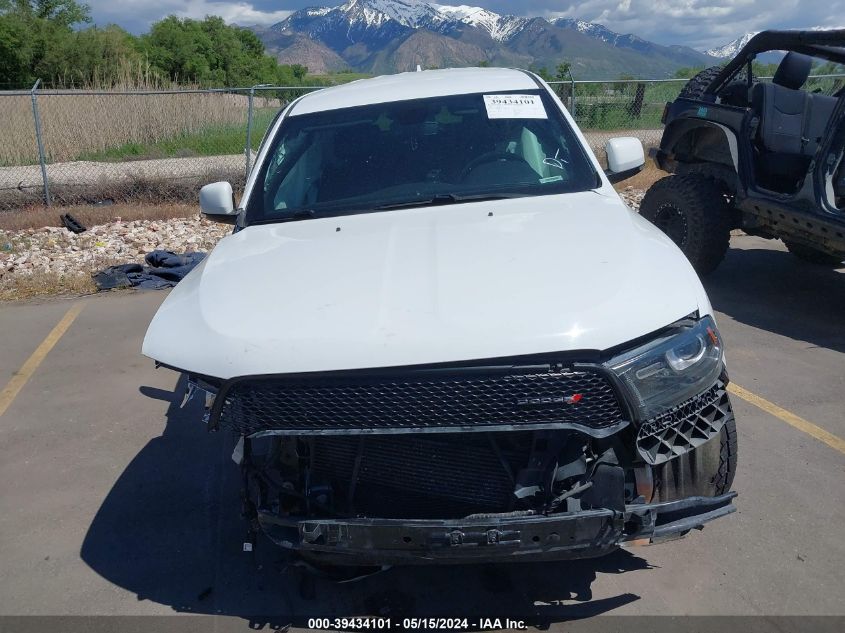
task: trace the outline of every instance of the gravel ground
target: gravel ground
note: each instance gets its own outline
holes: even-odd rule
[[[73,234],[64,228],[50,227],[17,231],[0,231],[0,280],[8,281],[7,277],[43,273],[62,275],[95,272],[109,265],[121,263],[143,263],[144,255],[157,248],[177,252],[209,251],[220,238],[231,231],[231,226],[208,221],[197,216],[190,218],[179,218],[170,220],[118,222],[93,227],[81,234]]]
[[[210,250],[225,235],[231,231],[231,226],[207,221],[198,215],[194,217],[165,220],[139,220],[128,222],[120,221],[93,227],[81,234],[73,234],[64,228],[48,227],[15,231],[0,231],[0,285],[7,285],[19,278],[35,274],[45,274],[60,277],[71,275],[89,275],[110,265],[128,263],[143,263],[145,254],[157,248],[179,253]],[[628,187],[619,194],[633,210],[637,210],[645,191]]]
[[[640,204],[645,194],[645,190],[641,189],[636,189],[632,187],[626,187],[624,190],[619,192],[620,197],[625,201],[632,210],[638,212]]]

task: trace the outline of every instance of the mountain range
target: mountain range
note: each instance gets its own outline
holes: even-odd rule
[[[349,0],[340,6],[306,8],[295,12],[282,21],[269,27],[253,27],[270,53],[283,63],[302,63],[314,74],[345,70],[382,74],[416,69],[417,64],[423,67],[471,66],[480,64],[555,69],[560,62],[568,61],[574,78],[613,79],[626,75],[642,78],[670,77],[678,68],[715,65],[720,59],[685,46],[663,46],[630,34],[618,34],[601,25],[568,18],[551,19],[502,15],[480,7],[439,5],[419,0]]]
[[[758,32],[749,32],[724,45],[709,49],[704,52],[708,55],[719,59],[725,61],[735,56]],[[756,61],[767,64],[779,63],[785,54],[780,51],[770,51],[758,55]]]
[[[753,38],[759,32],[749,32],[732,41],[727,44],[709,49],[705,53],[710,56],[718,58],[731,58]]]

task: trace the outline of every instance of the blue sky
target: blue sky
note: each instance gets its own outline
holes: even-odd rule
[[[845,0],[525,0],[517,2],[505,0],[454,0],[451,4],[468,4],[481,6],[504,14],[572,17],[601,23],[617,32],[632,33],[662,44],[685,44],[700,48],[723,44],[746,32],[772,28],[804,28],[814,26],[839,26],[845,22]],[[210,14],[223,16],[228,22],[245,25],[275,23],[293,11],[306,6],[321,6],[320,0],[247,0],[230,2],[219,0],[84,0],[90,5],[95,24],[116,23],[135,33],[144,32],[151,22],[170,14],[200,18]],[[340,4],[345,0],[330,0],[325,6]],[[442,4],[450,4],[447,0],[438,0]]]

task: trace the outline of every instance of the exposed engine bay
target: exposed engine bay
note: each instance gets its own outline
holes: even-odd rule
[[[261,530],[278,544],[313,559],[343,564],[349,556],[356,563],[429,562],[444,557],[459,562],[472,550],[472,559],[524,553],[538,557],[566,558],[597,555],[628,541],[640,543],[679,536],[706,521],[733,511],[729,480],[719,480],[727,422],[733,418],[722,381],[706,392],[639,427],[625,423],[598,437],[574,428],[453,432],[339,430],[293,434],[284,430],[256,431],[239,437],[233,458],[242,468],[244,512],[256,533]],[[219,409],[246,408],[249,403],[226,402]]]

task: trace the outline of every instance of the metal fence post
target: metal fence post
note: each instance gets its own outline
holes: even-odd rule
[[[576,110],[576,90],[575,81],[570,68],[568,71],[570,79],[571,91],[571,100],[572,110],[571,114],[573,119],[576,119],[577,115]]]
[[[32,107],[37,144],[39,155],[40,166],[43,184],[45,204],[51,207],[51,199],[49,189],[49,185],[46,167],[46,160],[42,136],[41,123],[37,101],[37,90],[41,80],[39,77],[36,81],[31,90],[31,95]]]
[[[254,109],[254,104],[255,86],[250,88],[248,99],[248,117],[246,133],[245,162],[246,169],[245,172],[245,178],[248,179],[251,167],[251,142],[252,128]]]

